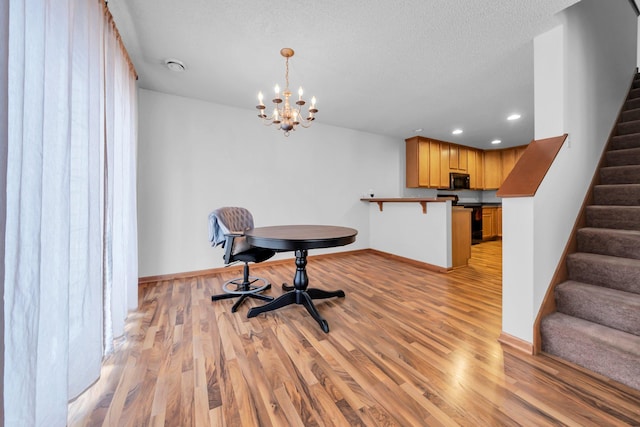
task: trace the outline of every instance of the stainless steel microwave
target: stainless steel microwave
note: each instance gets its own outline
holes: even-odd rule
[[[450,173],[450,189],[470,189],[470,178],[469,174],[459,173]]]

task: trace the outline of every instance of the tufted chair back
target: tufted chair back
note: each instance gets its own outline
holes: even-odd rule
[[[246,230],[254,228],[254,224],[252,214],[246,208],[238,207],[224,207],[215,210],[217,213],[219,220],[226,229],[230,232],[237,232],[241,233]]]
[[[246,208],[238,207],[224,207],[214,210],[209,217],[209,236],[213,246],[221,244],[225,247],[230,234],[234,235],[232,239],[232,247],[225,250],[225,262],[231,262],[231,257],[245,251],[249,250],[250,246],[243,235],[245,231],[254,228],[254,224],[252,214]]]

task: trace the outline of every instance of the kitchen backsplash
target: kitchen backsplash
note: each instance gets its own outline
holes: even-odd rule
[[[459,199],[459,203],[501,203],[502,199],[496,196],[496,190],[447,190],[441,190],[417,188],[404,188],[403,191],[402,197],[415,197],[434,198],[438,195],[447,194],[453,194],[457,195]]]

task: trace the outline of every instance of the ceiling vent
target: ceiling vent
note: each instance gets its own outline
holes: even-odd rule
[[[175,59],[169,59],[165,60],[165,66],[170,70],[176,72],[183,72],[187,69],[186,68],[183,62]]]

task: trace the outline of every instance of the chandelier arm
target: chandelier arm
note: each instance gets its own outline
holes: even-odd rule
[[[306,122],[300,122],[300,124],[299,125],[304,128],[307,128],[311,127],[311,126],[313,122],[312,120],[307,121],[306,118],[305,121],[309,124],[305,125],[304,123]]]

